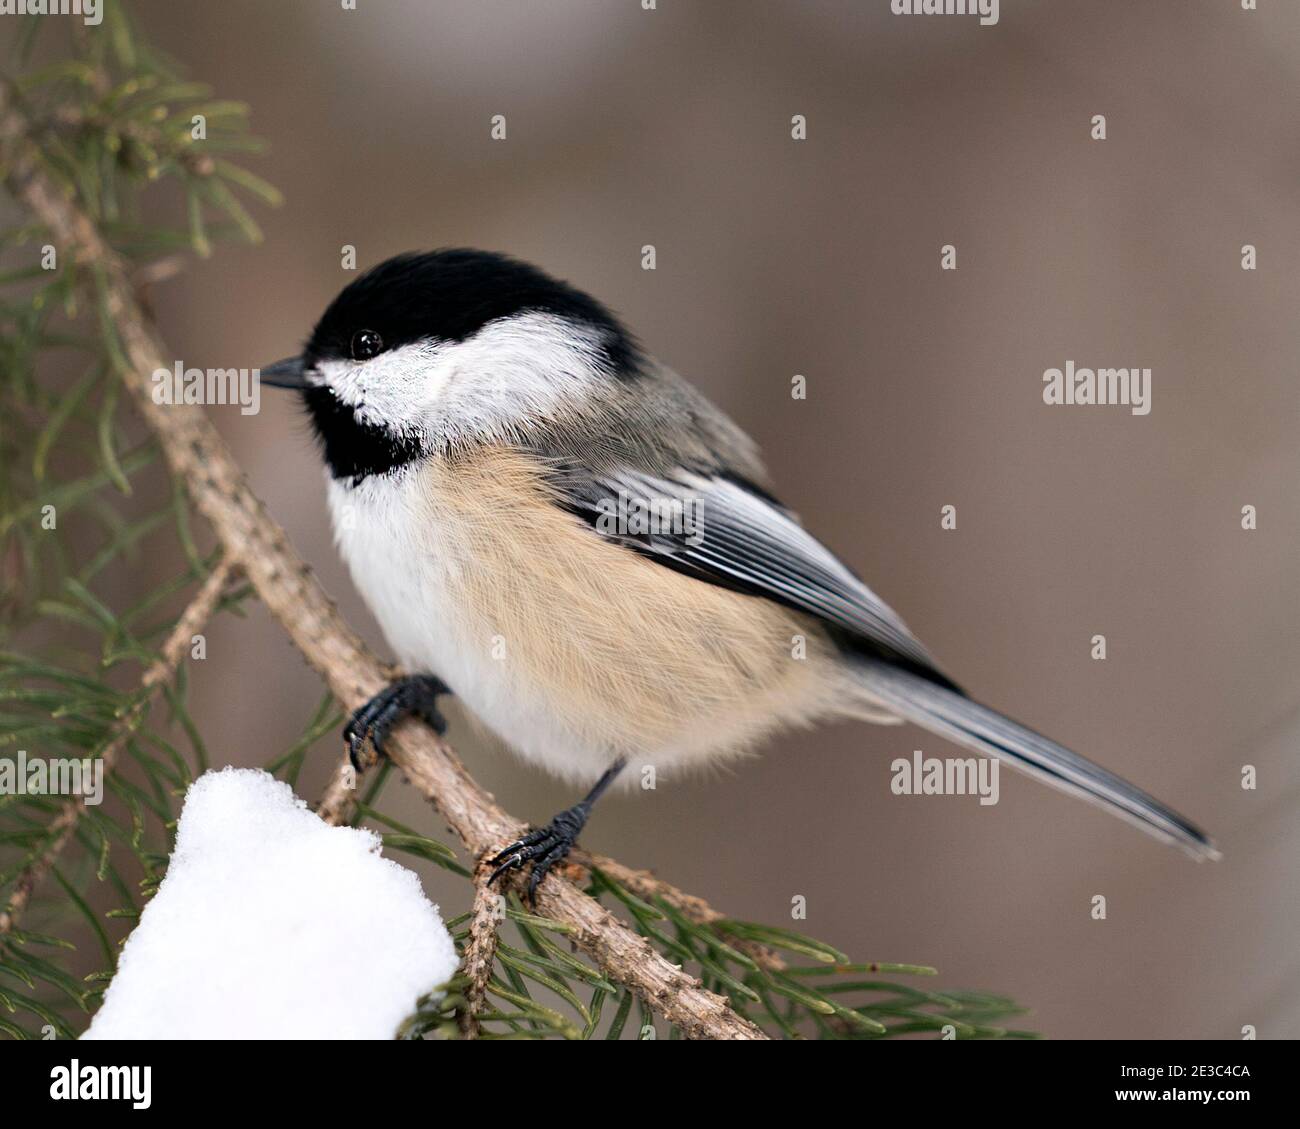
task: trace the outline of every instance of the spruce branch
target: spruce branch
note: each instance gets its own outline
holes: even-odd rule
[[[191,645],[192,637],[201,631],[220,603],[235,570],[234,562],[224,557],[218,563],[179,618],[160,649],[158,658],[147,668],[141,679],[139,692],[134,702],[114,725],[112,736],[99,755],[106,778],[112,772],[122,752],[144,717],[150,704],[163,685],[173,677]],[[0,936],[10,933],[16,928],[36,888],[55,866],[62,851],[73,837],[86,810],[84,797],[76,797],[66,802],[50,825],[48,845],[19,875],[4,910],[0,912]]]
[[[704,899],[681,890],[649,871],[630,867],[606,856],[593,854],[577,846],[571,853],[568,861],[601,873],[649,903],[660,905],[679,914],[694,924],[707,927],[718,927],[729,919]],[[737,949],[751,958],[758,967],[771,972],[782,972],[788,964],[774,949],[757,941],[744,938],[736,938],[731,942]]]

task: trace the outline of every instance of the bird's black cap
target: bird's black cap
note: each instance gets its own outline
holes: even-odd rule
[[[530,311],[550,313],[590,324],[602,332],[605,360],[612,375],[634,377],[642,361],[639,346],[615,316],[597,300],[535,267],[502,254],[469,249],[443,249],[430,252],[399,255],[376,266],[347,286],[327,308],[310,337],[304,359],[308,362],[349,357],[356,333],[367,330],[380,335],[385,350],[429,338],[463,342],[491,321]]]
[[[528,264],[502,254],[468,249],[444,249],[399,255],[376,266],[347,286],[324,311],[301,356],[287,358],[259,370],[264,383],[300,391],[333,476],[356,481],[402,467],[423,454],[416,439],[358,419],[354,409],[340,401],[329,387],[310,380],[312,369],[322,361],[366,358],[408,344],[431,339],[454,342],[467,340],[490,322],[527,312],[550,312],[598,330],[600,358],[615,379],[635,379],[643,370],[643,356],[636,341],[607,308],[586,294]]]

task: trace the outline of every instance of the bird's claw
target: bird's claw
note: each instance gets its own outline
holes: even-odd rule
[[[531,862],[532,867],[526,890],[528,903],[534,903],[536,890],[552,868],[569,854],[586,820],[590,806],[581,803],[558,814],[546,827],[533,830],[523,837],[508,846],[488,862],[494,869],[488,880],[489,886],[507,871],[519,870]]]
[[[437,697],[450,691],[440,679],[430,675],[415,675],[402,678],[390,684],[353,713],[343,731],[343,737],[353,766],[360,772],[372,766],[384,752],[384,743],[391,729],[406,716],[418,716],[440,735],[445,734],[447,723],[437,707]]]

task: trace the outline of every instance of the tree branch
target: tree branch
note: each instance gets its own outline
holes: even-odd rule
[[[261,599],[346,710],[358,707],[385,686],[390,673],[347,624],[248,484],[211,423],[196,405],[157,405],[152,398],[151,373],[168,367],[163,344],[140,308],[124,265],[87,215],[48,177],[28,136],[28,125],[8,87],[0,87],[0,159],[8,189],[50,230],[54,242],[89,274],[125,361],[119,368],[121,377],[158,440],[173,475],[185,484],[196,507],[209,521],[229,556],[240,564]],[[611,978],[628,987],[688,1037],[762,1039],[768,1036],[729,1007],[728,1002],[667,961],[646,940],[561,876],[551,875],[537,891],[537,911],[573,927],[572,939]],[[469,774],[450,748],[427,728],[401,725],[386,744],[387,754],[477,858],[519,837],[523,824],[506,814]],[[350,806],[334,787],[323,803],[323,815],[333,817]]]
[[[648,871],[629,867],[609,857],[591,853],[576,847],[568,858],[576,865],[600,870],[639,897],[651,903],[661,900],[692,922],[708,926],[727,920],[727,916],[716,909],[703,899],[685,892]],[[787,962],[779,953],[765,945],[744,938],[730,937],[727,944],[746,954],[761,967],[770,972],[780,972],[787,968]]]
[[[173,677],[190,646],[193,635],[200,631],[213,614],[235,569],[230,558],[223,558],[205,581],[195,597],[183,612],[162,646],[159,656],[146,670],[141,680],[142,695],[114,725],[114,735],[99,754],[105,776],[110,773],[159,688]],[[16,880],[14,889],[0,917],[0,936],[15,929],[36,888],[53,867],[60,853],[72,837],[86,808],[84,797],[77,797],[66,802],[48,829],[54,836],[47,846]]]
[[[500,897],[486,884],[490,871],[484,866],[479,866],[474,875],[474,900],[462,965],[463,970],[468,980],[464,993],[466,1005],[460,1019],[460,1029],[467,1039],[477,1038],[479,1033],[478,1013],[483,1009],[497,949]]]

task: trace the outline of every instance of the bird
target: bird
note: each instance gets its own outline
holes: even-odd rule
[[[339,553],[405,673],[351,715],[343,734],[355,764],[367,749],[380,756],[392,726],[411,715],[445,732],[438,699],[453,692],[472,716],[527,762],[588,790],[582,799],[491,857],[492,879],[528,868],[528,896],[569,853],[598,799],[617,780],[726,763],[781,730],[842,717],[889,725],[907,721],[1093,803],[1198,859],[1219,857],[1213,842],[1197,826],[1123,778],[972,698],[941,668],[896,612],[816,538],[773,493],[754,441],[690,383],[653,357],[608,307],[576,287],[510,255],[463,247],[390,257],[356,278],[328,305],[298,354],[259,369],[262,383],[298,392],[325,463],[329,512]]]

